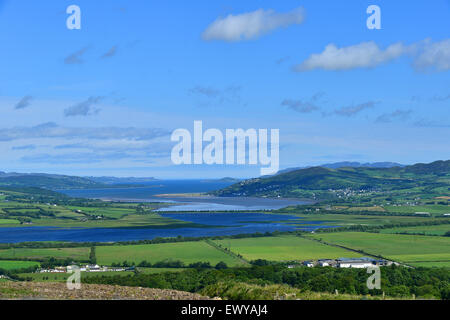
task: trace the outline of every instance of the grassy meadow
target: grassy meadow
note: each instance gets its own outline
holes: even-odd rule
[[[51,258],[63,259],[70,258],[77,260],[89,260],[90,247],[80,247],[78,248],[16,248],[6,249],[0,250],[0,258],[3,259],[29,259],[27,260],[39,259],[39,260]]]
[[[39,266],[39,264],[38,262],[28,261],[8,261],[0,260],[0,269],[9,270],[13,270],[22,269],[34,266]]]
[[[224,248],[230,249],[233,253],[242,255],[245,259],[250,260],[263,259],[271,261],[288,261],[297,260],[301,261],[313,259],[320,259],[346,257],[360,257],[361,255],[357,253],[343,249],[322,244],[315,241],[294,236],[280,236],[276,237],[268,237],[220,240],[214,241]]]
[[[20,224],[20,221],[15,219],[0,219],[0,225],[4,227],[6,227],[10,225],[16,225]]]
[[[443,224],[445,225],[425,226],[420,226],[404,227],[392,228],[384,229],[380,230],[380,233],[392,234],[399,233],[404,233],[417,234],[422,233],[425,235],[443,236],[446,232],[450,232],[450,224]]]
[[[162,243],[162,244],[126,245],[100,246],[96,248],[97,263],[104,265],[110,265],[113,263],[122,263],[123,261],[134,262],[136,265],[143,261],[154,263],[169,260],[179,260],[187,264],[198,262],[209,262],[214,265],[221,261],[225,262],[229,266],[235,266],[241,264],[240,260],[232,256],[217,249],[203,241],[196,241],[194,242]]]

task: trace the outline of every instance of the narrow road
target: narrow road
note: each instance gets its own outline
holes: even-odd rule
[[[216,249],[221,251],[239,260],[243,263],[245,264],[249,264],[249,261],[248,261],[242,257],[239,256],[235,253],[229,250],[224,250],[226,249],[222,247],[215,243],[214,241],[207,239],[205,242]]]

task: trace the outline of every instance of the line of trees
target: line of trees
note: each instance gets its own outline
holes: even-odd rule
[[[209,263],[211,262],[194,262],[186,265],[183,261],[177,260],[169,260],[161,261],[154,263],[149,262],[145,260],[136,265],[134,262],[128,262],[126,260],[120,263],[112,263],[111,266],[114,267],[123,267],[127,268],[131,267],[154,268],[184,268],[205,269],[209,269],[213,268],[218,269],[224,269],[229,268],[225,262],[221,261],[214,266]]]
[[[327,267],[313,268],[301,267],[290,269],[276,263],[263,266],[253,266],[249,268],[209,269],[191,269],[174,273],[146,274],[138,274],[126,276],[100,276],[84,278],[82,282],[89,283],[129,286],[135,286],[166,289],[172,289],[193,292],[199,292],[209,286],[219,283],[245,283],[261,285],[278,284],[283,284],[306,291],[334,293],[337,289],[339,293],[357,295],[380,295],[385,294],[392,297],[410,297],[414,296],[425,298],[450,299],[450,274],[446,268],[435,268],[431,269],[421,268],[415,269],[395,266],[381,267],[381,290],[368,290],[366,283],[368,276],[365,269],[344,269]]]
[[[380,225],[373,226],[363,225],[354,225],[346,227],[326,228],[317,229],[315,232],[323,233],[355,231],[360,232],[378,232],[379,230],[386,229],[404,227],[428,226],[443,225],[447,224],[450,225],[450,220],[435,220],[433,221],[426,221],[403,223],[395,223]]]

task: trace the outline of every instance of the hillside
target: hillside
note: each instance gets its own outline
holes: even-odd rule
[[[428,164],[417,164],[409,166],[384,168],[356,167],[344,167],[335,169],[320,167],[315,167],[302,169],[281,173],[274,176],[258,178],[243,181],[213,193],[218,196],[255,196],[278,197],[330,197],[338,191],[347,189],[356,192],[362,192],[419,189],[423,191],[448,194],[450,185],[450,160],[445,161],[438,161]]]
[[[365,163],[345,161],[343,162],[329,163],[320,165],[319,167],[334,169],[336,169],[346,167],[357,167],[378,168],[404,167],[404,165],[398,163],[390,162],[383,162]],[[303,167],[287,168],[279,171],[278,174],[290,172],[302,169],[311,168],[311,166],[307,167]]]
[[[60,189],[72,189],[93,188],[104,187],[104,184],[85,178],[73,176],[49,174],[37,173],[6,173],[0,172],[0,187],[31,187],[49,189],[53,190]]]

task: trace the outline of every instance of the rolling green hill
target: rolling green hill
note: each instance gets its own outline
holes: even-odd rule
[[[450,160],[445,161],[438,161],[428,164],[417,164],[403,167],[381,168],[351,167],[346,167],[335,169],[319,167],[314,167],[287,172],[272,176],[252,179],[243,181],[226,188],[213,192],[213,194],[220,196],[248,196],[287,197],[327,197],[343,190],[351,190],[348,192],[360,192],[402,190],[419,190],[428,193],[432,192],[443,195],[450,193]]]
[[[27,174],[13,173],[0,173],[0,187],[6,186],[9,187],[31,187],[49,189],[53,190],[60,189],[74,189],[104,187],[105,185],[101,183],[93,181],[89,179],[80,177],[62,175],[58,175],[34,173]]]

